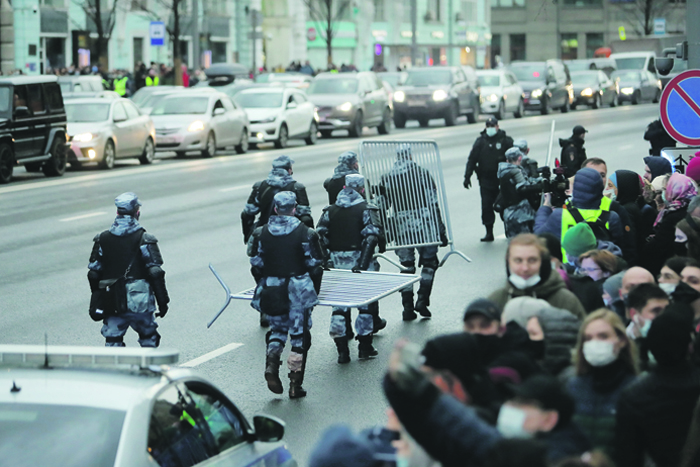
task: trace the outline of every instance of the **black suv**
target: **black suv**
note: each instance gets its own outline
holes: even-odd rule
[[[60,176],[65,172],[67,159],[67,123],[61,90],[55,76],[17,76],[0,79],[0,183],[10,183],[14,165],[24,165],[28,172],[37,172],[42,169],[46,176]]]
[[[568,69],[562,61],[557,59],[552,59],[547,61],[537,62],[513,62],[509,67],[518,80],[524,91],[523,98],[525,110],[533,110],[538,111],[542,114],[549,114],[552,109],[559,109],[563,112],[568,112],[574,100],[573,87]]]

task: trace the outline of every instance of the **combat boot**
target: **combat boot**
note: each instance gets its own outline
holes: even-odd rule
[[[279,370],[281,363],[281,361],[278,356],[274,355],[267,355],[266,358],[265,379],[266,379],[269,390],[276,394],[283,394],[283,386],[279,376]]]
[[[337,364],[345,364],[351,361],[349,350],[348,341],[348,337],[340,337],[334,339],[337,348],[338,354]]]
[[[373,334],[375,334],[386,327],[387,321],[379,316],[379,306],[378,302],[374,302],[370,304],[369,303],[368,308],[369,313],[372,317],[373,321]]]
[[[429,295],[425,294],[421,294],[419,290],[417,301],[416,301],[414,309],[423,317],[426,318],[430,318],[432,315],[429,309],[427,308],[430,303]]]
[[[358,348],[359,352],[358,358],[361,360],[369,359],[378,355],[378,351],[372,346],[373,340],[373,336],[372,334],[364,336],[358,336],[357,339],[359,342]]]
[[[482,238],[479,240],[482,242],[493,242],[494,240],[493,228],[493,224],[491,225],[487,225],[485,226],[486,230],[486,235]]]
[[[289,395],[290,399],[293,399],[305,397],[307,393],[302,387],[303,374],[302,371],[295,371],[288,374],[290,381]]]
[[[416,313],[414,312],[413,293],[412,291],[410,292],[402,292],[401,295],[402,295],[403,313],[402,312],[403,321],[411,321],[416,319],[417,317]]]

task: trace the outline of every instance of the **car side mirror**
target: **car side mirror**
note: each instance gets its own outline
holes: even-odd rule
[[[293,109],[297,108],[297,103],[295,102],[288,102],[286,108],[289,109]]]
[[[225,113],[225,109],[223,108],[215,108],[213,112],[213,116],[217,116],[222,115]]]
[[[281,440],[284,435],[285,425],[283,421],[275,417],[264,415],[258,415],[253,417],[253,423],[256,437],[258,441],[267,442],[273,442]]]
[[[366,95],[371,93],[371,90],[368,89],[363,91],[363,95]]]
[[[29,111],[28,107],[24,106],[19,106],[14,109],[14,116],[17,117],[27,117],[31,115],[30,111]]]

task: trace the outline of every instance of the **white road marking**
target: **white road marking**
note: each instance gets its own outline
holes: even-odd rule
[[[240,189],[249,188],[252,186],[250,185],[240,185],[238,186],[230,187],[218,190],[221,192],[228,192],[235,191]]]
[[[67,222],[84,219],[99,216],[106,214],[105,212],[92,212],[94,213],[90,213],[72,217],[61,219],[58,221],[63,222]]]
[[[240,343],[232,343],[227,345],[206,354],[194,359],[184,363],[179,366],[191,368],[199,365],[219,356],[223,354],[231,351],[244,345]]]

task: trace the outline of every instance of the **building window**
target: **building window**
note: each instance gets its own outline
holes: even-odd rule
[[[604,33],[586,33],[586,58],[593,58],[597,49],[604,46]]]
[[[493,34],[491,40],[491,67],[494,68],[502,61],[501,56],[501,34]]]
[[[205,10],[205,14],[212,16],[220,15],[221,16],[227,16],[228,12],[227,11],[227,4],[228,2],[220,0],[207,0],[204,5]]]
[[[516,60],[525,60],[526,50],[526,38],[525,34],[510,34],[510,61],[512,62]]]
[[[513,7],[524,7],[525,5],[525,0],[492,0],[492,7],[508,8]]]
[[[384,22],[385,20],[385,0],[374,0],[374,21],[377,22]]]
[[[561,60],[573,60],[578,58],[578,37],[577,33],[566,33],[561,35]]]
[[[440,0],[428,0],[427,3],[426,21],[429,17],[433,21],[440,21],[441,17],[440,12]]]
[[[467,24],[475,24],[477,21],[477,5],[474,1],[468,0],[470,1],[461,1],[461,6],[460,10],[461,16],[461,21],[463,21]]]

